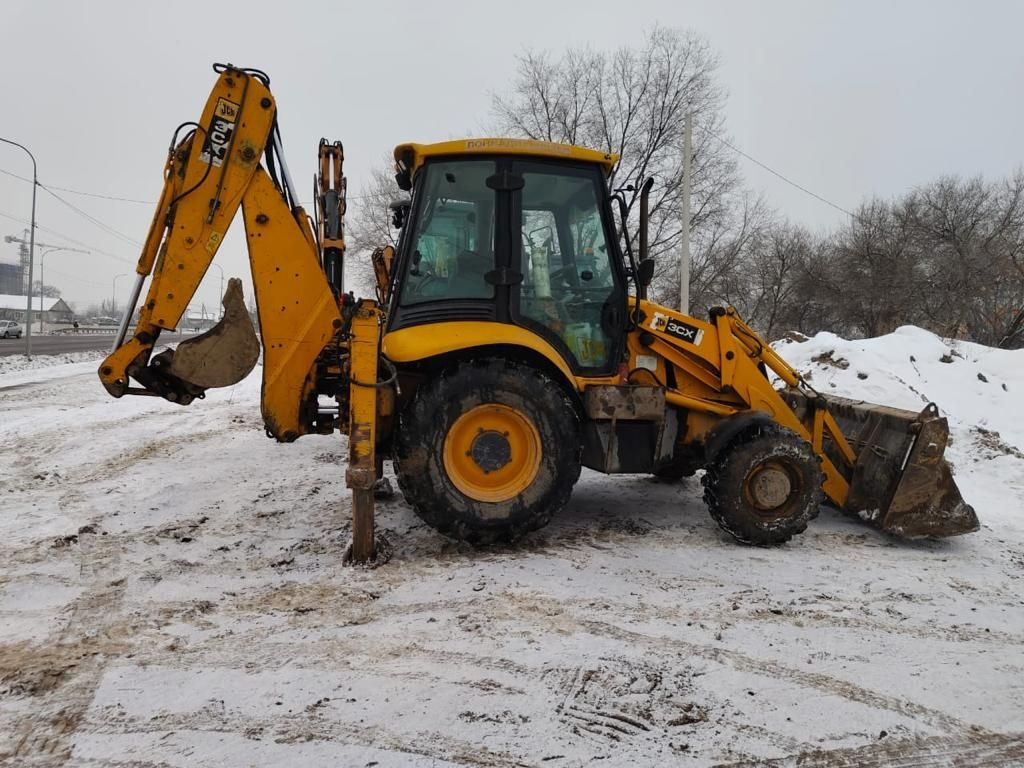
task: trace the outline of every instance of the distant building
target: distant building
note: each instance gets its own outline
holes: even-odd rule
[[[42,312],[42,322],[57,324],[73,322],[74,314],[72,309],[60,298],[51,298],[35,296],[33,300],[33,321],[37,323],[40,319],[39,313]],[[13,320],[24,324],[26,320],[27,308],[27,299],[26,295],[8,294],[0,294],[0,319]]]
[[[23,279],[22,268],[20,264],[0,263],[0,294],[5,295],[16,295],[22,292],[23,288]]]

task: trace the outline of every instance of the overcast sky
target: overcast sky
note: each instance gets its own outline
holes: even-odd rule
[[[728,91],[727,128],[737,147],[839,205],[850,209],[869,195],[892,197],[943,174],[1006,176],[1024,162],[1024,47],[1024,2],[969,2],[606,2],[313,2],[58,2],[6,0],[1,5],[0,136],[28,145],[38,160],[40,181],[52,187],[151,201],[158,195],[166,147],[174,125],[197,118],[213,83],[212,61],[225,61],[268,71],[278,103],[288,163],[302,193],[310,190],[320,136],[344,141],[350,192],[356,195],[369,168],[398,142],[443,140],[481,131],[488,125],[491,94],[507,88],[519,52],[587,45],[602,49],[638,44],[652,24],[695,29],[721,54],[720,82]],[[45,258],[45,278],[80,308],[111,295],[115,275],[131,272],[148,226],[153,205],[106,200],[57,191],[63,198],[128,239],[114,235],[40,191],[37,241],[90,248],[91,255],[55,251]],[[745,180],[786,217],[821,231],[836,225],[844,216],[741,158]],[[0,173],[0,234],[19,234],[30,213],[30,185]],[[249,273],[238,221],[217,259],[229,276]],[[32,165],[20,150],[0,143],[0,170],[29,177]],[[212,268],[195,301],[215,304],[221,276]],[[0,242],[0,260],[16,260],[15,246]],[[116,283],[122,301],[131,280]]]

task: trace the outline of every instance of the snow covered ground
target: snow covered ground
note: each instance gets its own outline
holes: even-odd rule
[[[95,363],[104,356],[94,350],[70,352],[56,355],[35,355],[30,359],[22,354],[9,355],[0,357],[0,376],[7,374],[25,372],[45,368],[83,362]]]
[[[0,376],[0,763],[13,765],[664,766],[1024,765],[1024,452],[1024,354],[948,343],[916,329],[903,329],[883,339],[851,342],[827,335],[780,347],[819,389],[915,409],[934,399],[951,417],[955,440],[948,453],[964,497],[977,507],[983,530],[954,540],[910,543],[894,540],[826,508],[805,535],[778,549],[737,547],[707,518],[696,479],[677,484],[584,472],[569,508],[549,526],[515,547],[476,551],[449,542],[424,527],[400,499],[382,503],[377,520],[392,548],[391,561],[373,570],[340,565],[349,527],[342,438],[313,436],[281,446],[262,435],[258,374],[185,409],[150,398],[109,399],[86,362]]]

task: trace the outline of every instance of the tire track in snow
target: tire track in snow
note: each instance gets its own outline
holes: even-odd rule
[[[786,681],[803,688],[810,688],[873,708],[891,711],[943,731],[964,732],[970,730],[985,731],[956,717],[909,700],[891,696],[822,673],[808,672],[767,659],[753,657],[730,649],[702,645],[668,637],[642,634],[610,623],[589,619],[577,619],[578,626],[592,634],[603,637],[613,637],[635,645],[672,648],[714,662],[721,663],[748,674]]]
[[[2,648],[3,665],[0,669],[8,695],[16,699],[28,699],[29,706],[8,716],[0,716],[7,739],[0,742],[0,761],[7,759],[17,766],[62,766],[71,758],[73,737],[91,703],[107,664],[128,647],[131,630],[118,621],[127,579],[117,577],[120,567],[120,545],[109,537],[86,534],[80,537],[79,566],[82,581],[89,583],[89,588],[72,603],[62,629],[57,635],[39,643],[22,643]]]
[[[496,768],[529,768],[532,764],[494,751],[482,745],[469,743],[437,731],[422,731],[406,739],[372,725],[352,724],[320,717],[307,711],[277,714],[267,717],[231,712],[202,711],[176,714],[161,714],[148,718],[136,718],[114,709],[106,712],[96,712],[82,727],[90,733],[116,735],[142,733],[158,733],[182,731],[243,733],[257,741],[266,739],[281,744],[319,740],[382,749],[481,766],[492,766]]]
[[[802,768],[945,768],[949,766],[960,768],[1018,768],[1024,764],[1024,733],[1010,734],[979,733],[956,736],[938,736],[908,739],[890,739],[863,746],[830,750],[808,750],[777,759],[761,759],[717,764],[714,768],[787,768],[791,766]]]
[[[608,621],[569,615],[567,603],[544,597],[515,595],[516,602],[531,604],[531,621],[546,624],[548,630],[569,634],[582,631],[599,638],[619,640],[631,648],[641,647],[701,658],[755,676],[782,680],[800,688],[817,690],[873,709],[890,711],[929,726],[940,732],[986,732],[976,726],[949,714],[907,699],[884,694],[824,673],[806,671],[768,659],[755,657],[734,650],[630,630]],[[159,652],[159,644],[148,644],[156,653],[142,652],[139,657],[149,663],[187,664],[190,655],[197,665],[223,663],[237,657],[237,644],[262,650],[261,664],[273,669],[275,659],[289,659],[288,664],[305,666],[290,644],[267,643],[263,635],[270,635],[276,629],[266,629],[249,636],[243,631],[235,633],[221,643],[212,641],[173,655]],[[387,656],[407,658],[414,655],[424,661],[448,664],[469,664],[486,669],[495,669],[538,680],[544,670],[503,659],[425,647],[415,643],[391,647],[385,642],[365,639],[368,658],[374,658],[370,647]],[[492,625],[505,620],[518,620],[516,608],[495,609],[493,598],[472,598],[467,600],[424,603],[404,607],[389,605],[379,606],[380,618],[386,619],[415,612],[451,611],[456,604],[459,611],[475,613]],[[313,667],[326,658],[351,655],[357,642],[354,638],[313,641],[306,646]],[[364,611],[357,624],[366,624],[368,618]],[[245,660],[256,660],[249,654]]]

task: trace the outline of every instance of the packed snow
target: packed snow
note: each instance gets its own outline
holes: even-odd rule
[[[826,507],[805,534],[778,548],[739,547],[718,530],[705,511],[697,478],[670,485],[639,476],[604,477],[585,470],[569,506],[551,525],[512,547],[477,550],[450,542],[423,525],[399,497],[379,503],[378,524],[391,556],[380,568],[345,568],[341,558],[350,533],[341,436],[309,436],[285,446],[264,437],[259,411],[260,372],[185,409],[155,398],[109,399],[95,378],[95,361],[0,376],[0,763],[157,766],[270,765],[404,766],[1015,765],[1024,763],[1024,414],[1015,400],[1024,389],[1024,354],[943,340],[914,328],[877,339],[850,342],[829,334],[777,346],[819,390],[917,410],[934,400],[950,418],[954,441],[948,452],[960,488],[983,522],[980,532],[939,542],[900,542]]]

